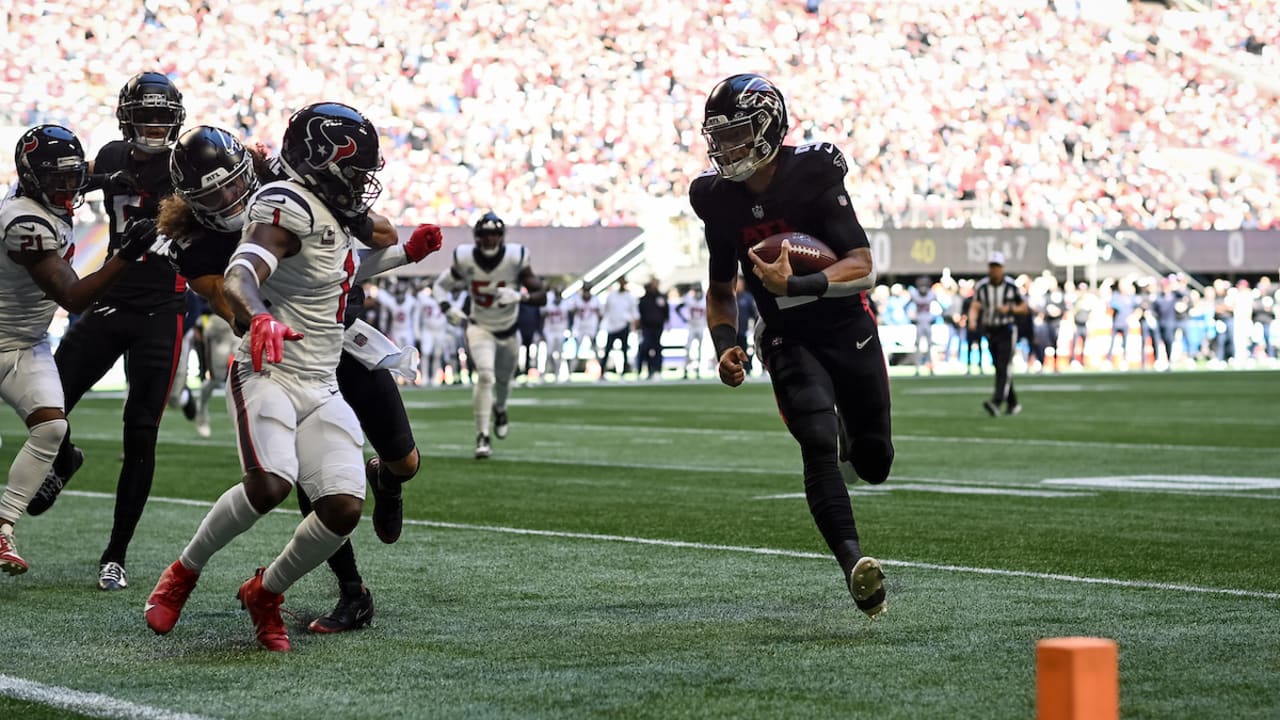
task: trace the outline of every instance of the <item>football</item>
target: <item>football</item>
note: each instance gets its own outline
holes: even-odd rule
[[[793,272],[798,275],[808,274],[818,272],[830,266],[839,259],[831,248],[813,236],[797,232],[786,232],[773,235],[757,243],[751,248],[760,259],[768,263],[775,262],[780,253],[783,241],[789,241],[790,246],[789,257]]]

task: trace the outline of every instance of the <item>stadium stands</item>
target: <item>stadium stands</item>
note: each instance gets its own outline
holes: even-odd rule
[[[515,223],[530,225],[633,225],[647,198],[679,197],[705,162],[698,125],[704,93],[730,71],[758,70],[774,77],[804,115],[795,117],[791,140],[835,139],[854,160],[850,184],[867,225],[977,222],[987,226],[1276,228],[1275,161],[1269,145],[1280,131],[1280,106],[1257,99],[1257,88],[1201,63],[1130,40],[1138,23],[1162,23],[1146,9],[1123,28],[1080,17],[1078,1],[958,0],[917,3],[828,2],[812,15],[801,1],[738,0],[709,4],[643,0],[388,3],[372,0],[306,2],[207,0],[193,13],[187,0],[132,2],[13,0],[0,18],[16,49],[0,57],[0,125],[65,122],[95,147],[115,136],[114,98],[122,81],[141,68],[159,68],[174,77],[186,95],[189,121],[234,127],[251,142],[275,143],[292,109],[321,97],[365,108],[385,134],[384,210],[397,217],[464,225],[481,209],[500,206]],[[1255,23],[1263,3],[1213,2],[1204,22],[1180,30],[1206,52],[1274,63],[1275,20]],[[1180,155],[1207,149],[1226,159],[1218,170],[1176,161]]]

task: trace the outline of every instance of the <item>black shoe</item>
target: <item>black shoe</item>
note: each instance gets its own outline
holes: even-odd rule
[[[999,408],[997,404],[990,400],[983,401],[983,407],[990,416],[995,417],[999,414]]]
[[[494,435],[499,439],[505,439],[509,431],[509,422],[507,412],[505,408],[499,409],[495,406],[493,410],[494,420]]]
[[[366,463],[366,478],[375,501],[372,515],[374,532],[380,540],[387,544],[394,544],[401,536],[403,521],[403,509],[402,488],[399,484],[393,489],[384,488],[380,480],[380,459],[375,456]]]
[[[343,592],[333,610],[327,615],[313,620],[308,627],[311,632],[329,634],[358,629],[370,624],[374,614],[374,605],[371,592],[362,585],[358,593],[350,594]]]
[[[188,389],[184,388],[182,393],[185,398],[182,409],[185,418],[190,421],[194,421],[197,414],[197,401],[195,395]]]
[[[27,513],[32,516],[37,516],[45,512],[53,505],[64,488],[74,474],[84,464],[84,455],[80,448],[73,446],[70,452],[69,467],[59,470],[56,461],[49,471],[27,507]]]

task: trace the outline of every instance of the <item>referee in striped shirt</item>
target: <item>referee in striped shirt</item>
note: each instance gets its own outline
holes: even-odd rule
[[[988,276],[976,284],[969,314],[969,327],[981,327],[987,339],[995,368],[995,386],[992,398],[983,402],[984,409],[993,417],[998,415],[1002,404],[1006,406],[1006,414],[1015,415],[1021,411],[1010,375],[1010,369],[1015,341],[1015,315],[1026,315],[1029,311],[1028,305],[1013,281],[1005,276],[1004,266],[1005,258],[1002,252],[994,252],[990,254]]]

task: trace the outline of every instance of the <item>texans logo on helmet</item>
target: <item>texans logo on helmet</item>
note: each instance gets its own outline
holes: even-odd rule
[[[345,144],[337,145],[324,133],[324,126],[331,124],[337,124],[323,117],[314,117],[306,125],[306,146],[308,150],[308,164],[316,168],[323,168],[336,161],[354,155],[357,150],[357,144],[349,137],[343,138]]]

